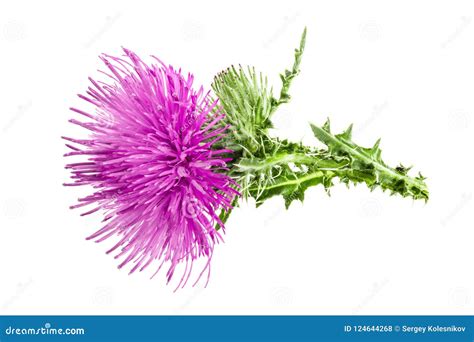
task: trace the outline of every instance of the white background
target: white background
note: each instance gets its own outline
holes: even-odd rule
[[[473,142],[474,84],[474,7],[472,1],[319,1],[149,2],[131,1],[1,1],[0,12],[0,314],[474,314]],[[308,190],[304,204],[295,203],[285,212],[282,198],[274,198],[255,210],[253,203],[244,204],[230,216],[225,243],[216,248],[209,287],[190,287],[173,294],[173,287],[164,285],[163,275],[148,281],[149,273],[130,276],[116,269],[117,262],[103,253],[111,244],[94,244],[83,239],[99,227],[100,216],[83,218],[67,207],[88,190],[61,186],[68,178],[62,155],[66,150],[59,136],[77,133],[66,120],[73,116],[67,107],[84,105],[75,97],[88,86],[87,76],[99,77],[99,53],[119,54],[121,46],[128,47],[146,59],[151,53],[196,75],[197,83],[208,86],[216,73],[232,64],[251,64],[268,75],[278,92],[278,73],[291,65],[295,46],[305,25],[309,28],[302,70],[291,91],[294,100],[276,113],[277,133],[282,136],[316,145],[307,122],[321,124],[330,115],[334,130],[342,130],[351,122],[355,123],[354,140],[369,146],[381,136],[384,160],[394,166],[400,161],[427,175],[432,199],[426,204],[366,189],[362,186],[349,190],[337,184],[328,198],[320,187]]]

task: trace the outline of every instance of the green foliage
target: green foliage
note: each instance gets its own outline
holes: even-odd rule
[[[322,184],[327,192],[332,185],[332,179],[336,176],[338,171],[344,170],[348,164],[347,158],[331,157],[325,150],[319,150],[290,142],[274,139],[267,141],[267,153],[258,157],[241,158],[233,167],[233,175],[242,187],[241,191],[244,197],[253,197],[259,207],[265,200],[276,195],[282,195],[285,201],[286,208],[295,200],[303,200],[305,191],[308,187]]]
[[[245,71],[241,66],[237,69],[233,66],[215,76],[212,86],[215,93],[218,97],[226,115],[226,123],[232,126],[230,133],[232,139],[231,144],[236,143],[251,152],[255,152],[258,148],[260,143],[259,137],[266,134],[268,128],[273,127],[270,118],[274,101],[272,94],[272,90],[267,88],[267,80],[261,73],[257,74],[254,68],[248,67]]]
[[[311,125],[314,135],[328,147],[328,152],[331,156],[347,158],[349,163],[347,169],[337,175],[343,183],[364,183],[372,190],[379,186],[384,190],[388,190],[393,194],[397,193],[405,197],[410,197],[427,201],[429,197],[428,189],[421,174],[414,178],[408,176],[408,172],[410,168],[406,168],[400,164],[397,168],[388,167],[381,158],[380,139],[378,139],[372,148],[368,148],[360,147],[351,140],[352,125],[343,133],[336,135],[331,134],[329,118],[322,127]]]
[[[299,74],[300,70],[299,68],[304,50],[306,41],[306,35],[307,29],[305,28],[302,35],[299,48],[295,50],[295,55],[294,62],[293,66],[291,70],[287,70],[282,74],[280,76],[282,83],[282,88],[280,93],[280,97],[278,100],[274,100],[273,107],[273,111],[277,109],[280,104],[287,103],[290,101],[291,97],[289,94],[289,90],[291,83],[295,77]]]
[[[392,169],[383,162],[378,140],[372,148],[366,148],[359,146],[351,140],[352,125],[343,133],[336,135],[331,134],[329,120],[321,127],[311,125],[315,137],[328,147],[324,149],[318,149],[268,136],[268,129],[273,127],[271,120],[272,115],[281,104],[287,103],[290,99],[289,90],[292,82],[299,73],[306,40],[306,28],[302,35],[299,48],[295,50],[293,67],[280,75],[282,86],[278,100],[272,96],[272,88],[268,87],[267,78],[253,68],[231,67],[216,76],[212,86],[226,115],[224,124],[230,125],[229,134],[222,144],[234,150],[233,160],[230,164],[230,174],[240,186],[239,190],[244,198],[254,198],[258,206],[271,196],[282,195],[287,209],[294,200],[304,201],[304,192],[311,186],[321,185],[328,194],[336,178],[346,185],[364,183],[372,190],[377,187],[405,197],[428,200],[428,191],[422,175],[413,178],[408,175],[409,168],[401,166]],[[220,218],[225,223],[231,212],[221,212]],[[237,198],[233,204],[237,205]]]

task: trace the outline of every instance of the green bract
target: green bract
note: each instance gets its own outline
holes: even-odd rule
[[[402,166],[391,168],[383,162],[378,140],[372,148],[360,147],[351,140],[352,125],[343,133],[336,135],[331,134],[329,120],[321,127],[310,124],[315,137],[328,147],[324,150],[268,136],[268,129],[273,127],[271,119],[272,115],[280,105],[290,101],[289,89],[292,81],[298,75],[306,37],[306,28],[302,36],[299,48],[295,50],[294,66],[280,75],[282,86],[278,100],[272,95],[272,88],[268,86],[267,78],[250,67],[230,67],[215,77],[212,87],[226,115],[224,123],[230,126],[228,138],[221,143],[235,151],[230,166],[230,174],[240,186],[239,190],[244,198],[254,198],[258,206],[271,196],[282,195],[287,209],[293,200],[303,201],[305,191],[308,187],[321,184],[328,193],[334,179],[338,178],[341,183],[365,183],[371,190],[378,187],[391,193],[428,201],[429,192],[421,174],[414,178],[408,176],[409,169]],[[224,223],[230,213],[220,215]]]

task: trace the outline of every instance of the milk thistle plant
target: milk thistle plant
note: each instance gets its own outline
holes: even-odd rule
[[[217,75],[211,85],[213,94],[201,87],[195,89],[192,74],[185,75],[155,58],[155,64],[148,65],[130,50],[124,49],[124,57],[102,55],[101,59],[107,68],[108,82],[99,82],[90,78],[92,85],[81,98],[93,106],[91,111],[70,108],[87,120],[70,119],[72,123],[90,131],[86,139],[64,137],[70,150],[65,156],[83,157],[81,161],[67,164],[73,181],[66,186],[89,185],[95,190],[70,208],[93,206],[81,215],[104,212],[103,226],[87,238],[99,242],[112,239],[116,241],[108,251],[121,261],[119,268],[130,264],[130,273],[153,266],[156,274],[165,263],[168,267],[167,278],[169,283],[181,263],[181,276],[177,282],[177,288],[186,286],[190,277],[195,259],[207,258],[197,277],[196,283],[206,271],[209,280],[210,264],[215,244],[221,240],[232,209],[239,205],[239,198],[254,198],[258,207],[272,196],[282,195],[287,209],[294,200],[304,201],[304,192],[310,187],[321,184],[328,194],[336,179],[345,185],[363,183],[372,190],[379,187],[384,191],[415,199],[428,200],[428,191],[422,175],[412,177],[408,175],[409,168],[402,166],[390,167],[381,160],[380,139],[370,148],[359,147],[351,138],[352,124],[341,134],[332,133],[329,120],[322,126],[310,125],[315,137],[325,145],[324,150],[271,136],[272,116],[280,106],[290,101],[289,87],[299,73],[306,40],[306,29],[295,52],[293,67],[280,75],[282,86],[276,98],[265,76],[250,67],[230,67]]]

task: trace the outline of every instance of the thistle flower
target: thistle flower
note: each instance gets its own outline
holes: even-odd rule
[[[168,264],[167,281],[171,280],[178,265],[184,262],[184,269],[177,288],[186,284],[191,274],[193,263],[199,257],[207,257],[207,262],[198,277],[196,283],[207,269],[209,281],[210,266],[214,245],[223,239],[214,226],[223,224],[218,217],[218,212],[230,210],[232,200],[237,194],[234,182],[226,174],[228,157],[232,150],[217,147],[216,143],[226,135],[227,126],[221,124],[223,116],[216,101],[211,101],[201,86],[198,90],[193,89],[193,76],[189,73],[186,78],[181,72],[155,58],[157,64],[147,65],[130,50],[124,49],[124,58],[105,55],[100,57],[109,70],[104,72],[112,81],[108,83],[98,82],[89,77],[92,86],[88,88],[87,95],[78,96],[95,107],[94,113],[72,108],[70,109],[88,119],[85,123],[72,118],[70,122],[85,128],[91,132],[87,139],[62,138],[70,142],[66,144],[72,151],[64,155],[88,157],[85,161],[69,164],[65,167],[71,170],[73,182],[67,186],[90,185],[95,189],[94,193],[79,199],[79,203],[70,208],[77,208],[89,205],[94,207],[81,215],[86,215],[101,210],[105,213],[102,228],[87,238],[99,242],[109,239],[115,239],[115,244],[107,253],[115,252],[115,258],[122,259],[119,268],[132,263],[130,273],[141,271],[156,261],[156,274],[164,264]]]

